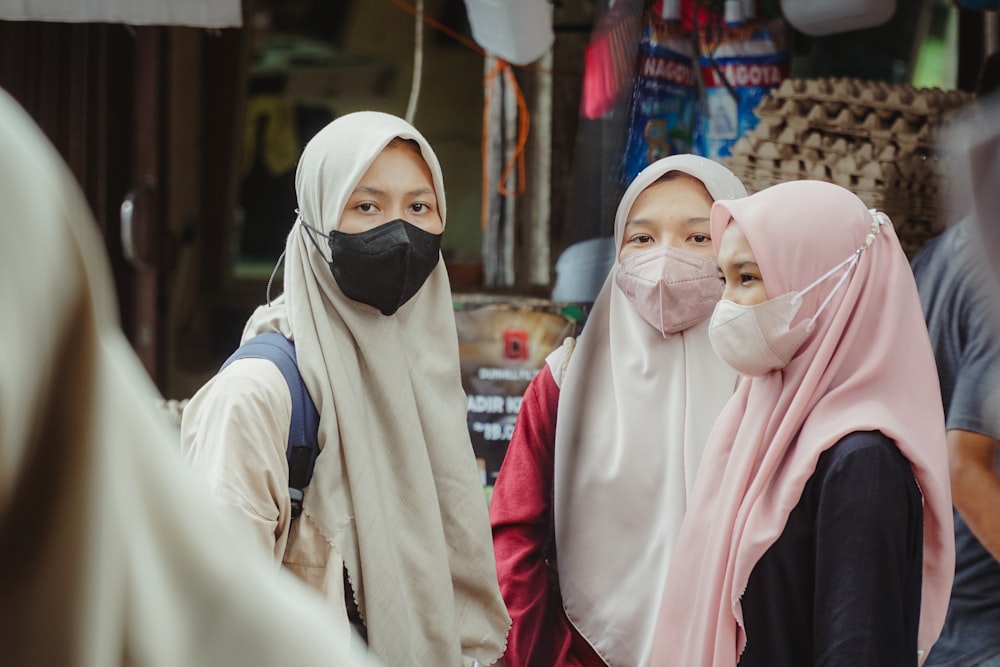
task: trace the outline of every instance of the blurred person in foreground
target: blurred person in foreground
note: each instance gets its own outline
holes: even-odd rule
[[[962,218],[927,244],[912,263],[937,364],[945,410],[955,525],[956,568],[949,608],[942,634],[929,655],[928,667],[1000,667],[1000,289],[994,273],[1000,260],[1000,118],[997,94],[1000,82],[1000,51],[985,61],[978,80],[976,102],[951,124],[941,150],[954,155],[958,168],[951,175],[952,193],[946,208]]]
[[[374,665],[363,655],[351,655],[347,642],[325,631],[331,619],[320,598],[289,576],[275,573],[266,559],[255,555],[248,538],[229,529],[176,450],[176,435],[156,407],[157,394],[119,327],[109,263],[85,199],[65,164],[34,123],[8,94],[0,90],[0,275],[4,277],[0,308],[6,317],[0,331],[0,562],[0,663],[16,667],[147,665],[161,667],[193,666]]]

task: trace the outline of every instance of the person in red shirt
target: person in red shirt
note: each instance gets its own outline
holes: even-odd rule
[[[507,666],[649,665],[655,618],[674,541],[709,430],[736,385],[737,374],[717,358],[708,339],[707,320],[722,292],[709,229],[712,201],[746,196],[745,188],[726,167],[695,155],[676,155],[659,160],[640,172],[622,197],[615,220],[616,259],[579,338],[557,349],[526,390],[514,433],[494,487],[490,512],[501,593],[513,620],[505,655]]]

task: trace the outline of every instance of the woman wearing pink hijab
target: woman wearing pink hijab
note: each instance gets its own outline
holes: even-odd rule
[[[710,338],[721,358],[746,377],[722,413],[708,440],[688,512],[681,528],[665,587],[654,650],[654,665],[686,667],[800,667],[838,665],[885,667],[918,665],[940,632],[948,602],[954,557],[945,432],[935,366],[912,274],[890,221],[840,186],[812,180],[776,185],[743,200],[714,203],[710,228],[726,290],[710,321]]]

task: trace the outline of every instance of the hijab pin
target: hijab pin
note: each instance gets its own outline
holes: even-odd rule
[[[891,221],[886,213],[873,208],[874,209],[869,209],[869,213],[873,216],[873,221],[871,227],[872,231],[877,234],[879,231],[881,226],[887,224],[892,224]]]
[[[859,254],[870,247],[879,233],[881,225],[886,224],[888,220],[887,216],[882,212],[875,209],[869,209],[872,219],[869,233],[866,235],[864,243],[856,252]]]

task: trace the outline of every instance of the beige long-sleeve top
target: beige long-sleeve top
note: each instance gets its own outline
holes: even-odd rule
[[[262,552],[272,555],[276,564],[281,564],[324,597],[340,622],[334,631],[349,636],[351,632],[346,610],[342,558],[318,530],[307,512],[292,523],[286,449],[291,413],[291,399],[287,384],[277,366],[264,359],[242,359],[233,363],[207,383],[192,398],[183,411],[182,438],[188,459],[209,485],[212,495],[238,517],[237,521],[249,530]]]

